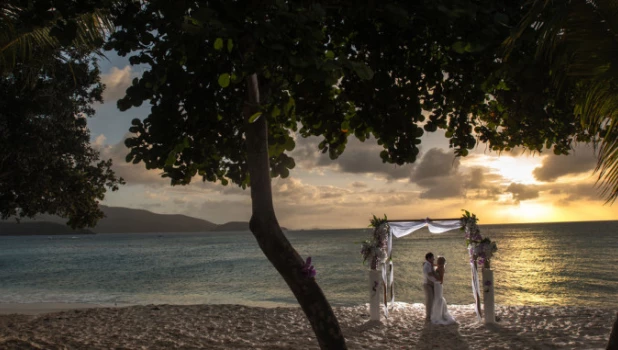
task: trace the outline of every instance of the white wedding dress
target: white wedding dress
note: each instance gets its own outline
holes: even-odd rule
[[[443,296],[443,285],[439,283],[434,283],[434,299],[432,307],[431,320],[432,323],[435,324],[447,325],[456,323],[455,319],[448,312],[445,298]]]

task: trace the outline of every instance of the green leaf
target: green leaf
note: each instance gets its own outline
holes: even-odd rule
[[[293,97],[290,97],[284,108],[284,111],[287,116],[294,107],[295,109],[295,101]]]
[[[272,109],[271,115],[272,117],[276,117],[280,115],[281,113],[281,111],[279,107],[278,106],[274,106],[273,111]]]
[[[456,52],[461,54],[466,52],[466,48],[467,44],[461,41],[457,41],[452,45],[452,49]]]
[[[371,80],[373,77],[374,73],[370,67],[369,67],[365,64],[361,62],[350,62],[350,64],[352,68],[357,75],[357,76],[363,80]]]
[[[173,166],[173,165],[176,161],[176,152],[172,151],[173,152],[170,152],[167,159],[166,158],[165,166]]]
[[[295,142],[293,138],[289,137],[286,141],[284,147],[286,151],[292,151],[295,147]]]
[[[494,18],[493,18],[495,22],[506,26],[509,22],[509,16],[503,13],[496,13],[495,15],[494,13]]]
[[[326,58],[329,59],[334,59],[335,55],[333,51],[329,50],[327,50],[325,54]]]
[[[501,80],[496,87],[496,89],[501,90],[509,91],[510,89],[504,80]]]
[[[296,56],[289,56],[288,59],[291,65],[295,67],[298,67],[303,68],[308,67],[311,63],[311,61],[304,56],[300,55]]]
[[[223,39],[221,38],[217,38],[214,43],[214,46],[215,50],[221,50],[223,47]],[[229,47],[229,44],[228,45]]]
[[[231,52],[233,48],[234,45],[232,39],[228,39],[227,42],[227,48],[228,52]]]
[[[230,74],[226,73],[219,75],[218,81],[219,85],[224,88],[228,87],[230,83]]]
[[[250,123],[254,123],[262,114],[262,112],[257,112],[251,116],[248,121]]]

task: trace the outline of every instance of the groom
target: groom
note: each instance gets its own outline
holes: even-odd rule
[[[425,294],[425,300],[426,314],[425,321],[427,322],[431,321],[432,308],[434,297],[434,283],[440,283],[433,275],[434,267],[434,257],[433,253],[429,252],[425,255],[425,261],[423,264],[423,287]]]

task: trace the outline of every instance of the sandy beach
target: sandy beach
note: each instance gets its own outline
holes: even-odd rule
[[[235,305],[153,305],[120,307],[72,308],[70,303],[64,306],[65,311],[50,312],[64,305],[29,307],[28,304],[2,304],[0,319],[0,349],[316,349],[320,348],[300,308],[264,308]],[[388,318],[378,323],[369,321],[368,305],[334,308],[350,349],[604,349],[617,310],[571,307],[557,307],[497,306],[496,313],[500,320],[495,325],[485,325],[476,321],[472,305],[450,305],[449,310],[459,323],[447,326],[432,325],[424,322],[424,309],[422,304],[395,303]]]

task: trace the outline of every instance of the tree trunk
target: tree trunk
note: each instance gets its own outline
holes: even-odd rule
[[[321,349],[347,349],[347,347],[338,322],[330,305],[326,299],[321,289],[313,277],[306,276],[302,272],[304,261],[292,246],[283,233],[276,218],[273,205],[268,148],[268,130],[265,116],[259,117],[254,123],[247,123],[249,117],[255,113],[259,104],[259,91],[257,77],[254,73],[247,78],[248,101],[243,110],[246,126],[245,132],[248,156],[248,168],[250,176],[250,184],[252,204],[252,216],[250,222],[250,228],[263,252],[288,285],[302,308],[312,327]]]
[[[606,350],[618,350],[618,312],[616,315],[616,319],[613,325],[612,331],[611,332]]]

